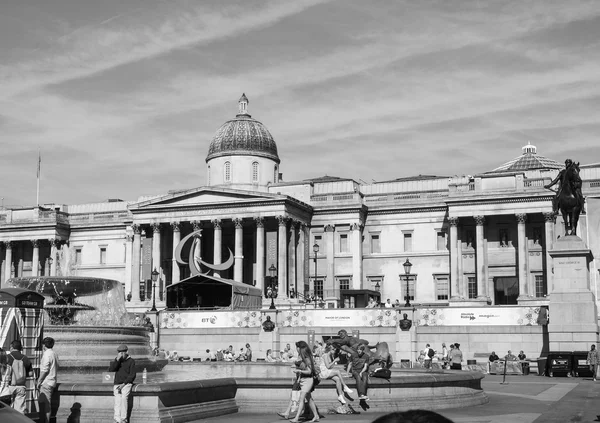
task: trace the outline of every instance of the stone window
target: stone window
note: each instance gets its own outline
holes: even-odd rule
[[[477,283],[476,276],[472,275],[468,275],[467,278],[467,283],[468,297],[469,299],[473,299],[477,298]]]
[[[546,297],[547,293],[545,280],[543,274],[541,273],[535,273],[533,275],[535,283],[535,295],[537,298],[541,298]]]
[[[75,264],[77,265],[81,265],[82,263],[82,249],[80,246],[79,248],[75,248]]]
[[[434,275],[435,286],[436,292],[436,300],[449,300],[449,275]]]
[[[100,247],[100,264],[106,264],[107,262],[107,247]]]
[[[381,253],[380,235],[379,233],[375,234],[371,234],[371,253],[374,254]]]
[[[224,171],[224,181],[227,182],[231,182],[231,163],[229,162],[225,162]]]
[[[314,293],[315,297],[323,299],[323,280],[321,279],[315,279],[314,282]]]
[[[259,166],[258,162],[253,162],[252,165],[252,181],[254,182],[258,182],[259,178]]]
[[[320,254],[324,254],[323,247],[323,242],[322,235],[314,235],[314,241],[313,245],[316,244],[319,246],[319,252]],[[311,251],[313,251],[312,248],[311,246]]]
[[[278,181],[278,169],[276,165],[274,168],[274,183],[277,183]]]
[[[343,277],[338,279],[339,283],[339,289],[342,290],[346,290],[350,289],[350,278],[347,277]]]
[[[447,250],[447,246],[446,233],[445,231],[437,231],[437,250],[439,251],[443,251]]]
[[[408,275],[408,288],[409,298],[411,301],[415,300],[415,289],[416,275]],[[400,274],[400,284],[401,288],[400,292],[402,293],[402,297],[406,302],[406,296],[407,276],[404,274]]]
[[[404,252],[412,252],[413,250],[412,236],[412,232],[406,232],[403,234],[404,244]]]
[[[348,241],[348,234],[340,234],[340,244],[339,249],[340,247],[340,253],[347,253],[349,252]]]

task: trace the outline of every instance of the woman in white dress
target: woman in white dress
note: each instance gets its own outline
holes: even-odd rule
[[[327,345],[321,358],[320,363],[320,380],[331,379],[336,383],[336,388],[338,395],[338,399],[342,404],[346,404],[344,397],[344,392],[351,395],[354,391],[348,387],[345,383],[342,375],[339,369],[331,369],[339,360],[340,357],[334,358],[335,349],[331,345]]]

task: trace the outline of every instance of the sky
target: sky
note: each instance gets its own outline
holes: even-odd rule
[[[345,0],[243,1],[238,3],[219,0],[2,0],[0,11],[0,196],[5,207],[30,207],[36,204],[36,175],[39,154],[41,158],[40,203],[81,204],[116,198],[127,200],[205,185],[207,149],[217,129],[236,114],[242,92],[249,98],[249,113],[268,127],[277,144],[284,181],[294,181],[329,175],[373,182],[424,174],[446,176],[487,172],[520,155],[527,142],[537,146],[537,153],[560,162],[569,157],[584,164],[600,162],[598,139],[600,128],[600,2],[567,0],[468,1],[456,0],[383,1]]]

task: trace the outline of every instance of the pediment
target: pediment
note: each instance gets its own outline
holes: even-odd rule
[[[231,203],[240,203],[260,201],[266,201],[285,198],[285,196],[267,193],[250,191],[226,189],[227,188],[202,187],[183,191],[179,191],[145,201],[140,202],[129,207],[135,209],[154,208],[162,206],[169,207],[218,204]]]

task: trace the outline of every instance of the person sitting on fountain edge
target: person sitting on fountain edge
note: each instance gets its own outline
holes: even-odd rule
[[[114,360],[109,363],[109,372],[115,372],[113,392],[114,396],[114,422],[119,423],[127,423],[128,401],[132,388],[133,383],[136,377],[135,363],[134,359],[129,356],[127,346],[122,344],[117,347],[118,354]]]

